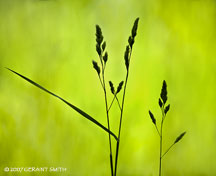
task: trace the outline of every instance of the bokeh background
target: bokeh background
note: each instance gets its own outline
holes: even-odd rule
[[[187,131],[187,135],[166,156],[163,161],[163,176],[216,176],[216,110],[215,106],[216,94],[216,47],[215,42],[216,32],[216,0],[210,0],[110,0],[0,0],[0,175],[14,175],[14,173],[5,173],[3,169],[7,167],[64,167],[68,170],[63,173],[15,173],[15,175],[62,175],[85,176],[110,176],[108,139],[108,135],[100,129],[61,102],[7,71],[4,67],[9,67],[27,76],[81,108],[106,125],[105,109],[103,93],[96,73],[92,66],[92,59],[99,61],[95,49],[95,24],[100,24],[107,44],[109,58],[107,66],[106,79],[113,81],[115,85],[125,78],[124,51],[131,28],[136,17],[140,17],[138,32],[132,56],[130,73],[127,92],[122,130],[118,172],[119,176],[153,176],[158,175],[159,142],[156,131],[148,115],[148,109],[153,111],[159,122],[160,118],[160,110],[158,106],[158,100],[163,80],[167,80],[168,88],[168,101],[172,105],[164,126],[164,148],[168,148],[181,132]],[[119,120],[119,112],[116,102],[111,112],[111,127],[116,134]],[[109,92],[109,101],[113,98]]]

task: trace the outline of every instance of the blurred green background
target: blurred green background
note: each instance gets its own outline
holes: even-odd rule
[[[109,56],[106,78],[113,81],[115,85],[125,78],[124,51],[135,18],[140,17],[138,32],[132,56],[130,73],[127,92],[122,130],[118,172],[119,176],[153,176],[158,175],[158,167],[159,145],[157,133],[148,115],[148,109],[152,110],[159,121],[160,111],[158,107],[158,100],[163,80],[167,80],[168,88],[168,101],[172,105],[164,126],[164,148],[168,147],[180,133],[186,130],[187,134],[163,160],[163,176],[216,176],[216,110],[215,106],[216,92],[216,47],[215,43],[216,31],[216,0],[210,0],[111,0],[0,0],[0,165],[0,175],[14,175],[3,171],[4,167],[64,167],[68,170],[63,173],[25,173],[15,175],[62,175],[85,176],[110,176],[108,139],[108,135],[61,102],[7,71],[4,67],[9,67],[27,76],[81,108],[106,126],[105,108],[103,93],[95,71],[92,67],[92,59],[99,61],[95,49],[95,24],[100,24],[107,44]],[[111,126],[113,131],[117,133],[117,127],[119,120],[119,112],[116,102],[111,112]],[[113,97],[109,93],[109,101]]]

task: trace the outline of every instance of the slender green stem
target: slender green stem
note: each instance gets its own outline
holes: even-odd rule
[[[160,138],[161,135],[156,124],[155,125],[156,129],[159,136]]]
[[[104,91],[105,99],[106,114],[107,118],[108,129],[110,130],[110,126],[109,115],[108,103],[107,98],[106,88],[104,70],[105,72],[105,68],[102,61],[102,57],[101,59],[102,56],[100,56],[100,58],[102,66],[102,83],[103,87],[102,85]],[[111,175],[113,176],[113,162],[112,149],[111,136],[109,133],[109,141],[110,155],[110,159]]]
[[[164,108],[164,104],[161,109],[162,113],[162,117],[160,131],[160,151],[159,166],[159,176],[161,176],[162,170],[162,158],[163,144],[163,124],[165,117]]]
[[[100,75],[98,74],[99,79],[102,87],[104,91],[104,86],[101,79]]]
[[[108,109],[108,112],[110,110],[112,106],[115,99],[115,94],[114,96]]]
[[[162,138],[163,140],[162,134],[163,130],[162,132],[163,121],[162,119],[161,125],[160,134],[161,134],[160,137],[160,152],[159,165],[159,176],[161,176],[162,166]]]
[[[124,102],[125,98],[126,88],[128,77],[128,71],[127,73],[126,79],[125,83],[123,97],[122,102],[122,106],[120,118],[119,129],[118,135],[118,139],[116,147],[116,151],[115,164],[115,170],[114,174],[115,172],[114,176],[116,176],[117,172],[118,155],[119,153],[120,139],[121,131],[122,121],[124,106]]]
[[[108,129],[110,129],[109,115],[108,106],[107,99],[106,88],[105,83],[104,76],[103,74],[104,89],[105,98],[106,112],[107,117]],[[112,149],[111,136],[109,133],[109,140],[110,154],[110,160],[111,168],[112,176],[113,176],[113,164]]]
[[[112,106],[115,99],[117,100],[119,108],[121,111],[121,107],[118,99],[116,94],[114,94],[114,96],[108,109],[108,112],[110,110]]]
[[[118,158],[119,151],[120,141],[121,130],[122,122],[123,113],[124,107],[125,97],[127,84],[129,73],[129,67],[126,74],[126,76],[124,88],[122,101],[121,112],[120,117],[119,130],[118,135],[118,139],[116,147],[115,163],[115,167],[114,176],[116,176],[117,172]],[[129,62],[131,57],[132,51],[131,49],[129,57]]]
[[[117,96],[116,95],[116,99],[118,103],[118,105],[121,111],[121,109],[122,109],[119,101]]]
[[[162,159],[169,151],[176,143],[173,143],[162,156]]]

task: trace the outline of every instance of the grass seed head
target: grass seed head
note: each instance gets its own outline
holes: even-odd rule
[[[93,67],[97,72],[99,76],[100,74],[100,68],[97,63],[97,62],[93,60],[92,62],[93,66]]]
[[[156,120],[152,112],[149,110],[149,114],[152,121],[156,126]]]
[[[115,95],[115,89],[113,84],[112,81],[109,81],[110,89],[113,95],[114,93]]]
[[[159,105],[161,109],[163,105],[163,104],[161,100],[161,98],[159,98]]]
[[[168,104],[164,110],[164,113],[167,114],[167,112],[168,112],[170,108],[170,103],[169,106]]]
[[[96,25],[96,41],[98,44],[100,46],[103,40],[102,30],[101,29],[99,25]]]
[[[167,100],[167,85],[165,80],[164,79],[163,84],[161,91],[161,95],[160,95],[162,100],[163,100],[164,105],[165,104]]]
[[[117,92],[118,94],[121,90],[124,83],[124,81],[121,81],[118,86],[116,94]]]
[[[130,51],[129,44],[126,48],[124,56],[125,61],[125,65],[128,71],[129,65],[129,53]]]
[[[106,41],[104,41],[102,45],[102,50],[105,51],[106,45]]]
[[[104,64],[105,63],[106,63],[108,59],[108,53],[106,51],[103,57]]]
[[[128,40],[128,42],[131,48],[133,47],[134,41],[134,39],[131,35]]]
[[[137,33],[137,30],[138,26],[139,18],[137,18],[134,23],[131,33],[131,35],[134,39]]]
[[[100,45],[97,43],[96,46],[96,50],[99,56],[100,56],[102,52],[101,49]]]
[[[180,134],[176,139],[174,143],[176,143],[180,141],[186,133],[187,132],[184,132]]]

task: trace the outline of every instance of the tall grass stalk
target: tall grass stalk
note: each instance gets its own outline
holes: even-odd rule
[[[105,100],[106,114],[107,118],[108,128],[110,131],[109,112],[109,111],[115,99],[117,100],[120,111],[120,117],[118,133],[118,139],[116,144],[115,159],[115,167],[113,167],[113,163],[112,146],[110,134],[109,133],[109,138],[110,158],[110,162],[111,174],[112,176],[116,176],[117,174],[118,159],[119,153],[120,139],[122,123],[123,113],[125,100],[126,90],[128,80],[129,72],[130,61],[132,52],[133,45],[135,41],[135,38],[137,34],[137,31],[139,18],[137,18],[134,23],[131,33],[128,40],[128,44],[124,55],[126,70],[126,76],[125,81],[121,81],[118,87],[116,92],[113,84],[112,81],[109,81],[111,93],[114,95],[113,99],[109,107],[108,108],[107,95],[105,80],[105,69],[108,58],[108,55],[106,51],[105,53],[106,46],[106,42],[102,40],[104,39],[101,29],[98,24],[97,26],[96,24],[96,50],[99,56],[100,61],[102,70],[102,74],[100,71],[101,70],[96,61],[93,61],[93,66],[97,72],[100,82],[104,92]],[[117,95],[121,90],[124,83],[124,86],[122,102],[121,104],[118,99]]]
[[[137,30],[138,26],[139,18],[137,18],[134,23],[131,33],[128,40],[128,45],[126,46],[126,50],[124,55],[126,70],[127,70],[126,75],[124,87],[122,102],[120,117],[119,127],[118,136],[118,140],[116,146],[115,166],[115,169],[114,176],[118,175],[117,174],[117,169],[118,163],[119,149],[120,145],[121,131],[123,115],[125,99],[127,85],[128,81],[129,73],[130,63],[132,52],[132,50],[136,35],[137,35]]]
[[[108,130],[110,130],[110,129],[109,110],[107,96],[107,92],[105,78],[105,71],[106,65],[108,58],[108,54],[109,53],[105,52],[106,46],[106,42],[102,40],[104,39],[100,26],[99,28],[99,25],[96,25],[96,50],[98,54],[100,61],[102,69],[102,73],[100,74],[100,67],[95,66],[95,62],[97,65],[97,62],[95,61],[93,61],[93,66],[96,70],[102,87],[104,93],[105,103],[105,107],[107,120]],[[113,176],[113,163],[112,146],[111,136],[112,135],[108,134],[109,140],[109,147],[110,153],[109,155],[110,161],[111,175]]]
[[[156,120],[152,112],[149,109],[149,114],[152,121],[154,125],[155,126],[160,139],[159,150],[159,176],[163,175],[162,174],[162,160],[164,156],[168,153],[173,146],[181,140],[186,133],[186,132],[181,133],[176,139],[172,145],[163,153],[163,127],[165,119],[167,114],[170,109],[170,104],[166,105],[167,99],[168,99],[167,94],[167,85],[165,80],[164,79],[163,83],[159,100],[159,106],[161,110],[162,115],[161,124],[160,122],[160,127],[159,131],[157,125]]]

